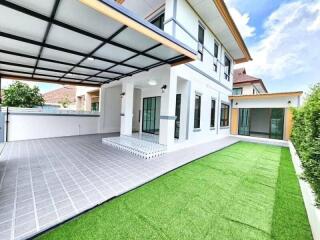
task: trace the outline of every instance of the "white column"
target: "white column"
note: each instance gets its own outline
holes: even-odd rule
[[[134,86],[132,79],[131,81],[127,81],[123,82],[122,87],[122,93],[123,95],[121,101],[121,126],[120,131],[121,135],[128,135],[128,136],[132,135],[132,128],[133,110],[133,106]]]
[[[170,76],[168,80],[166,82],[166,88],[162,94],[161,97],[160,121],[160,125],[159,142],[161,144],[167,145],[168,146],[173,144],[174,142],[175,117],[176,94],[177,84],[177,77],[176,72],[172,67],[170,70]]]

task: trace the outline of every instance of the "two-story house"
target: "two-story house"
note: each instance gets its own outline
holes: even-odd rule
[[[177,65],[166,65],[102,86],[102,92],[101,113],[104,119],[104,124],[101,124],[101,131],[120,131],[122,135],[131,135],[134,131],[158,135],[159,143],[173,148],[212,140],[228,135],[230,131],[230,102],[227,96],[232,95],[233,77],[233,70],[236,63],[251,60],[250,55],[223,1],[191,1],[181,0],[137,1],[127,0],[122,2],[122,6],[144,18],[171,36],[193,49],[197,54],[197,60]],[[116,101],[122,93],[122,98]]]

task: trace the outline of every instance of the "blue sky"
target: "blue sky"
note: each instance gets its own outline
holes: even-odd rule
[[[256,1],[250,0],[226,0],[229,10],[242,34],[254,61],[236,66],[237,67],[246,67],[247,74],[255,76],[263,79],[269,91],[274,92],[302,90],[306,92],[314,84],[320,81],[320,76],[319,72],[320,66],[320,0],[313,1],[309,0],[277,1],[263,0]]]
[[[244,66],[247,70],[247,74],[262,78],[270,92],[292,91],[301,90],[306,92],[312,85],[320,81],[320,0],[238,0],[225,0],[231,14],[245,40],[253,59],[250,63],[237,65],[236,68]],[[42,92],[46,92],[61,87],[61,85],[41,83],[31,83],[39,86]]]

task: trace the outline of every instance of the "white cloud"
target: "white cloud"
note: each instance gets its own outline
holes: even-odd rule
[[[255,28],[249,25],[249,22],[250,18],[248,13],[241,14],[236,8],[231,8],[233,7],[229,8],[229,11],[241,34],[244,39],[255,35]]]
[[[269,16],[264,25],[265,33],[261,38],[250,50],[252,56],[254,60],[245,65],[248,73],[261,77],[271,85],[278,84],[275,80],[279,80],[283,84],[291,84],[286,87],[291,89],[293,86],[299,90],[304,90],[308,88],[307,84],[314,82],[320,81],[319,75],[320,63],[319,59],[320,53],[320,1],[297,1],[289,3],[283,4]]]
[[[235,7],[236,3],[236,2],[232,0],[227,0],[226,3],[228,7],[229,12],[238,28],[241,34],[244,39],[255,35],[255,29],[254,27],[249,25],[250,15],[247,13],[240,14],[242,13]]]

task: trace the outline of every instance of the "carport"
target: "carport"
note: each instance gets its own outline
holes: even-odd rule
[[[43,82],[92,86],[98,86],[166,64],[177,64],[195,59],[196,55],[194,51],[144,19],[140,19],[112,0],[99,1],[95,0],[54,0],[42,1],[20,0],[2,0],[0,4],[0,77],[8,79],[19,79]]]

